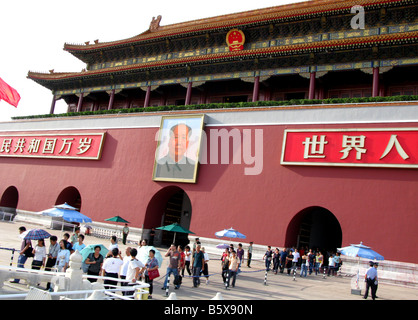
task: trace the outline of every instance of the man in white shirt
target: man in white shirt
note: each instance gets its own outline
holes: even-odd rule
[[[120,278],[122,279],[126,279],[127,271],[129,263],[131,259],[130,253],[131,249],[131,247],[127,247],[125,251],[125,256],[123,259],[123,264],[120,271]],[[128,284],[125,282],[121,282],[121,286],[125,286]],[[124,295],[127,293],[123,292],[121,293]]]
[[[143,263],[140,261],[136,259],[137,251],[134,247],[130,252],[131,259],[128,265],[126,277],[127,280],[130,280],[128,286],[134,286],[139,278],[139,275],[143,273],[145,271],[145,267]],[[133,291],[129,292],[126,292],[126,295],[131,295],[135,292]]]
[[[328,276],[330,276],[331,272],[333,276],[335,276],[335,262],[334,255],[330,255],[328,264]]]
[[[297,273],[296,272],[297,266],[298,260],[299,262],[300,255],[297,249],[295,249],[293,255],[292,264],[292,268],[293,272]]]
[[[112,257],[110,257],[106,258],[103,264],[102,269],[102,276],[104,276],[114,278],[118,278],[118,274],[121,266],[122,266],[123,262],[121,255],[118,249],[114,248],[112,251]],[[108,284],[116,286],[118,282],[119,281],[105,280],[104,279],[105,288],[107,289],[111,288],[110,286],[106,286],[106,284]]]

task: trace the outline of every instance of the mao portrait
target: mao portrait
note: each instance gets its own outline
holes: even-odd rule
[[[204,121],[204,115],[195,115],[191,116],[162,116],[160,129],[158,135],[158,145],[156,150],[153,174],[153,181],[170,181],[194,183],[196,182],[199,161],[200,146]]]

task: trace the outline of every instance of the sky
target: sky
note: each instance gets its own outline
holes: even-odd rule
[[[161,26],[215,16],[305,1],[306,0],[262,0],[258,1],[218,0],[203,1],[189,0],[160,0],[156,2],[140,0],[74,0],[68,1],[46,0],[21,0],[2,2],[0,17],[0,28],[2,32],[0,48],[0,77],[20,94],[21,99],[17,108],[4,101],[0,101],[0,121],[11,121],[11,117],[49,113],[52,100],[52,92],[48,89],[27,78],[28,71],[43,72],[48,73],[51,68],[58,72],[78,72],[87,66],[84,63],[63,49],[65,43],[82,44],[87,41],[92,42],[97,39],[101,42],[114,41],[133,37],[147,30],[153,17],[162,16]],[[62,99],[57,101],[54,113],[64,113],[68,110],[66,103]]]

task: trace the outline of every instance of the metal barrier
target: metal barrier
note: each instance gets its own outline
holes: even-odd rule
[[[102,227],[92,226],[91,233],[91,235],[96,237],[104,239],[105,238],[109,239],[110,237],[114,235],[119,239],[123,238],[122,237],[122,231],[119,230],[106,228]]]
[[[13,248],[6,248],[0,247],[0,250],[6,250],[11,251],[11,255],[10,266],[12,266],[13,262],[15,250],[16,252],[17,250]]]
[[[11,222],[13,220],[13,216],[16,214],[6,212],[4,211],[0,211],[0,216],[2,219],[0,220],[5,221],[6,221],[5,217],[8,217],[8,221]]]

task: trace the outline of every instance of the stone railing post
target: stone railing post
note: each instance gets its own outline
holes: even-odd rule
[[[65,278],[69,279],[68,284],[68,288],[66,288],[66,291],[75,291],[82,290],[83,288],[83,280],[82,275],[83,277],[82,264],[82,255],[80,254],[78,250],[77,250],[72,254],[70,256],[69,268],[66,270],[65,277]],[[73,299],[81,298],[83,297],[76,295],[78,296],[72,296]]]

